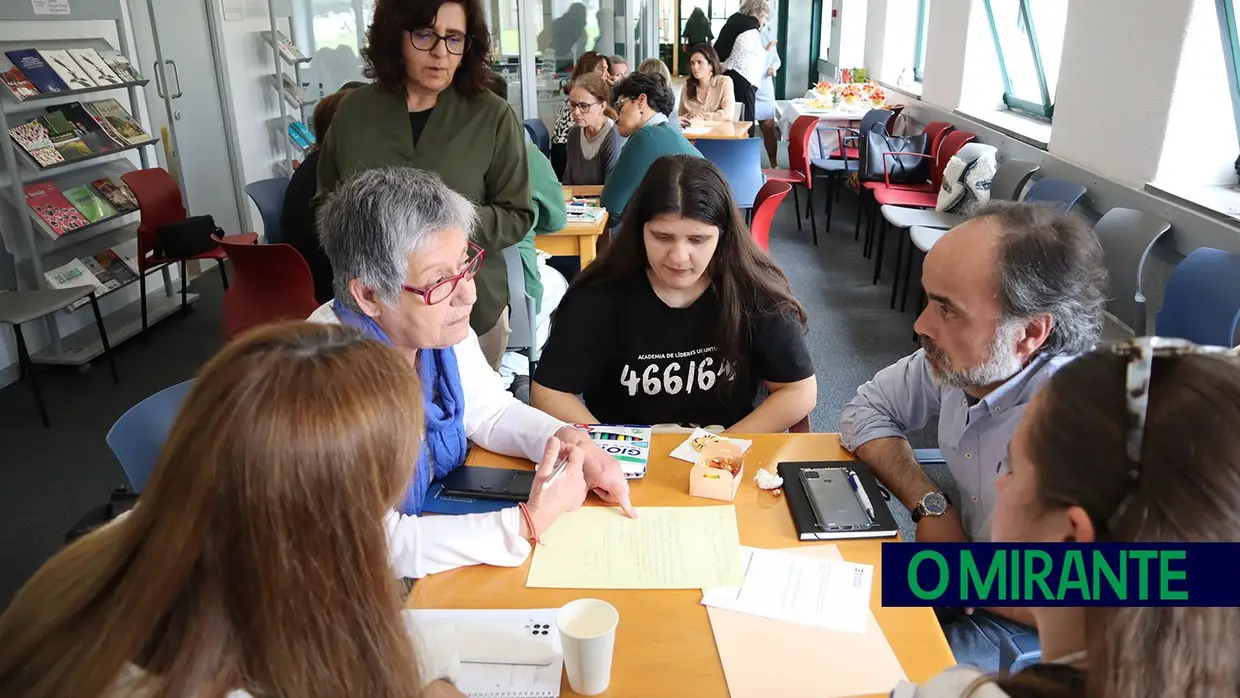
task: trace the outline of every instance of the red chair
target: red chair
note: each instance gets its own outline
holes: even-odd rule
[[[286,244],[268,244],[260,245],[236,240],[237,236],[223,239],[215,238],[233,266],[234,279],[223,300],[225,341],[253,327],[283,320],[307,318],[320,304],[315,300],[313,279],[307,264],[295,248]]]
[[[929,183],[918,184],[892,184],[888,182],[866,181],[861,183],[862,188],[859,193],[858,210],[854,240],[859,237],[862,216],[869,216],[863,251],[864,257],[869,258],[872,253],[875,217],[880,209],[874,202],[873,192],[882,188],[928,190]],[[944,139],[955,127],[948,122],[936,121],[927,123],[922,132],[927,138],[927,152],[932,159],[936,157]]]
[[[750,224],[752,238],[763,251],[769,251],[769,233],[774,214],[792,187],[789,183],[772,180],[765,183],[758,192],[755,199],[752,217]]]
[[[211,260],[218,264],[224,289],[228,290],[228,280],[224,262],[227,255],[221,248],[184,258],[155,257],[154,252],[156,241],[156,232],[161,226],[185,220],[187,216],[178,185],[169,173],[160,167],[124,173],[121,178],[134,194],[139,204],[140,222],[137,234],[142,332],[148,328],[148,317],[145,279],[148,272],[176,262],[180,266],[182,312],[188,311],[186,262],[192,260]],[[257,234],[249,233],[244,235],[257,241]]]
[[[813,179],[810,174],[809,150],[810,140],[814,135],[819,119],[814,116],[805,115],[797,118],[792,125],[789,136],[789,169],[778,168],[763,169],[762,172],[768,181],[785,182],[793,186],[794,204],[797,210],[797,227],[801,229],[799,206],[799,199],[796,193],[795,185],[805,186],[807,190],[807,205],[809,212],[814,245],[817,245],[816,221],[814,216],[812,202],[812,191]]]

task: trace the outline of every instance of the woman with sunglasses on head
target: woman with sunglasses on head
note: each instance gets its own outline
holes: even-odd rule
[[[612,105],[618,116],[617,125],[620,135],[627,139],[611,175],[602,192],[601,203],[610,213],[615,224],[654,161],[663,156],[682,154],[701,157],[700,153],[669,120],[675,107],[675,97],[670,87],[661,76],[638,72],[628,76],[612,87]]]
[[[1009,469],[997,480],[998,498],[992,529],[995,542],[1164,543],[1234,541],[1240,539],[1240,447],[1234,426],[1240,421],[1240,351],[1195,346],[1178,339],[1144,338],[1097,349],[1061,367],[1040,389],[1025,410],[1009,447]],[[918,687],[906,683],[896,688],[892,698],[1060,698],[1163,698],[1167,696],[1240,696],[1240,609],[1171,607],[1081,608],[1033,608],[1043,661],[1010,676],[989,678],[970,668],[953,668]]]
[[[488,253],[468,239],[478,217],[474,206],[434,174],[412,168],[370,169],[343,182],[324,203],[318,220],[320,240],[334,270],[335,299],[312,313],[310,321],[349,324],[398,350],[417,366],[424,392],[409,399],[423,401],[425,438],[416,469],[398,509],[404,514],[402,534],[393,551],[394,558],[408,561],[400,574],[414,578],[463,565],[478,564],[513,566],[522,564],[539,534],[564,510],[562,505],[531,504],[525,512],[513,507],[485,515],[421,517],[432,480],[441,478],[464,463],[469,442],[494,452],[538,461],[554,460],[560,443],[582,452],[585,482],[597,493],[631,513],[627,483],[618,463],[596,446],[584,432],[523,403],[503,388],[500,376],[488,366],[468,321],[476,295],[474,280]],[[580,478],[562,477],[545,492],[579,506],[587,491],[573,489]]]
[[[569,105],[575,125],[569,132],[567,143],[568,148],[566,165],[561,180],[564,185],[603,185],[616,164],[623,143],[615,124],[616,115],[609,105],[610,86],[605,79],[591,72],[573,81],[569,96]]]
[[[816,378],[805,340],[806,316],[778,265],[754,243],[720,170],[704,158],[679,155],[659,158],[649,169],[607,251],[577,277],[558,309],[530,392],[533,405],[561,419],[577,423],[717,425],[736,432],[782,432],[810,414],[817,399]],[[768,395],[756,406],[762,390]]]
[[[229,343],[203,367],[180,409],[138,505],[122,517],[80,539],[45,563],[18,593],[0,619],[0,695],[27,698],[297,697],[318,698],[462,696],[448,683],[461,673],[455,649],[431,637],[411,635],[402,614],[401,588],[393,572],[404,553],[389,544],[402,519],[394,512],[414,471],[422,435],[417,425],[422,419],[417,371],[395,351],[350,328],[293,322],[258,328]]]
[[[367,36],[366,73],[376,82],[353,91],[342,101],[320,150],[316,205],[350,175],[376,167],[404,165],[436,172],[448,186],[478,204],[478,222],[472,239],[489,253],[477,277],[477,298],[470,320],[490,365],[497,368],[509,335],[507,282],[502,250],[521,240],[534,222],[522,123],[510,106],[490,91],[490,34],[481,0],[378,0]]]

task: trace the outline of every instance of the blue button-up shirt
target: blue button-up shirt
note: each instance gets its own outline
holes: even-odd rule
[[[924,427],[932,416],[939,415],[938,443],[949,470],[959,488],[961,501],[957,502],[965,528],[974,541],[988,541],[997,497],[995,482],[1007,466],[1007,448],[1025,407],[1041,384],[1072,357],[1035,357],[1022,371],[972,405],[962,389],[938,385],[933,379],[923,349],[876,373],[874,378],[860,387],[855,398],[846,405],[841,414],[841,444],[851,451],[872,440],[891,436],[905,437],[908,432]]]

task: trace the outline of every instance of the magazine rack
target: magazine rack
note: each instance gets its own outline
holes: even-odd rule
[[[129,156],[136,150],[143,168],[152,167],[150,148],[160,141],[156,137],[69,162],[41,169],[8,134],[8,129],[52,106],[79,101],[84,94],[97,93],[100,99],[127,93],[129,114],[139,121],[141,97],[138,88],[148,84],[150,75],[140,81],[115,86],[93,87],[37,95],[20,101],[10,90],[0,85],[0,135],[4,137],[3,164],[7,183],[0,190],[9,207],[0,223],[0,237],[8,254],[12,256],[18,290],[52,288],[43,273],[82,255],[92,256],[136,236],[139,213],[132,212],[109,217],[52,239],[39,228],[46,225],[25,202],[24,186],[49,180],[63,190],[102,177],[115,177],[135,167]],[[70,14],[47,15],[35,14],[31,3],[4,3],[0,8],[0,21],[84,22],[113,22],[120,52],[137,71],[140,64],[128,43],[121,0],[93,0],[72,3]],[[50,344],[31,358],[35,363],[81,365],[101,354],[104,348],[94,325],[88,322],[82,329],[62,338],[59,321],[66,317],[61,313],[52,313],[44,321]],[[13,49],[113,49],[103,36],[96,38],[78,38],[0,41],[0,56]],[[109,314],[105,322],[112,347],[142,330],[136,301]],[[171,276],[166,266],[162,269],[165,294],[148,299],[149,323],[157,322],[180,309],[179,299],[173,298]],[[99,295],[108,295],[126,287],[122,286]]]
[[[295,161],[304,157],[305,149],[293,139],[291,129],[300,127],[304,129],[304,109],[318,101],[304,93],[301,77],[301,66],[311,60],[303,54],[297,45],[294,24],[292,20],[292,0],[268,0],[268,14],[270,29],[262,34],[272,50],[274,71],[270,80],[271,88],[277,91],[277,100],[280,105],[281,115],[278,123],[279,141],[283,143],[284,159],[275,167],[281,174],[291,177]],[[288,35],[281,31],[281,19],[288,25]],[[291,68],[291,74],[285,70]]]

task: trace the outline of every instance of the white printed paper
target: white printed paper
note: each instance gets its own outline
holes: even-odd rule
[[[870,611],[870,601],[873,573],[873,566],[769,550],[742,547],[742,560],[744,579],[740,587],[716,587],[703,590],[703,605],[804,625],[857,634],[865,634]]]
[[[31,0],[34,14],[39,15],[66,15],[71,14],[69,0]]]
[[[751,445],[753,441],[720,436],[714,434],[704,429],[695,429],[686,440],[670,453],[671,457],[690,463],[696,463],[698,455],[707,441],[712,440],[719,440],[730,441],[738,447],[743,455]]]

